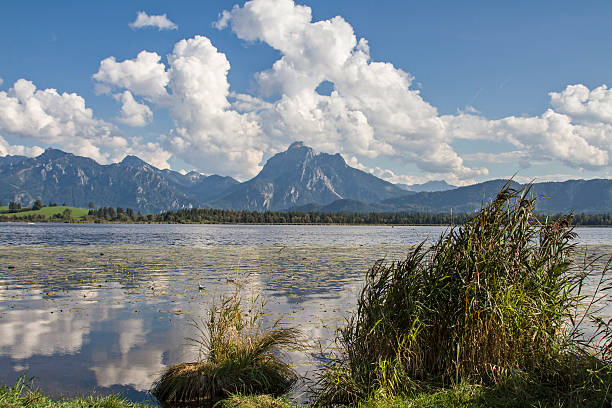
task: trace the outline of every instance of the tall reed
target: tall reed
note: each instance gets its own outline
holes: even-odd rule
[[[561,383],[566,380],[569,356],[582,355],[571,335],[575,314],[585,297],[580,293],[586,274],[571,268],[575,249],[575,233],[570,225],[571,217],[541,222],[534,215],[535,199],[529,198],[529,187],[516,192],[507,185],[498,193],[497,197],[464,225],[452,228],[429,249],[423,243],[410,252],[404,261],[387,264],[379,261],[367,272],[365,285],[359,297],[357,310],[339,333],[338,340],[341,352],[320,374],[316,403],[321,405],[348,404],[364,399],[374,391],[395,395],[410,392],[419,384],[453,385],[468,381],[489,384],[500,384],[517,374],[549,383]]]

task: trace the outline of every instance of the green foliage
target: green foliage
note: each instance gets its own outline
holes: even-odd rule
[[[41,207],[41,210],[27,210],[14,213],[4,214],[0,214],[0,221],[24,220],[29,221],[47,221],[55,219],[59,221],[64,221],[64,214],[66,210],[70,210],[72,219],[80,219],[87,215],[88,211],[89,210],[75,207],[51,206]]]
[[[9,212],[13,212],[11,213],[18,212],[22,208],[21,204],[17,202],[11,201],[9,204]]]
[[[82,398],[64,399],[58,401],[54,401],[37,390],[32,387],[32,383],[21,377],[14,386],[10,387],[5,385],[0,388],[0,407],[5,408],[153,408],[149,405],[130,402],[117,395],[103,396],[90,396]]]
[[[388,264],[379,261],[367,272],[365,285],[358,300],[358,308],[339,335],[340,354],[322,371],[316,402],[323,405],[348,404],[367,399],[374,392],[390,397],[409,394],[426,384],[480,383],[494,387],[502,386],[512,379],[525,378],[524,384],[550,384],[554,395],[569,394],[583,384],[583,392],[604,400],[612,395],[605,384],[610,384],[610,355],[603,352],[594,353],[578,340],[577,331],[570,328],[580,321],[575,317],[585,298],[581,293],[587,274],[582,270],[571,269],[575,246],[569,217],[540,221],[533,213],[536,200],[526,199],[529,189],[514,191],[505,186],[496,198],[463,226],[454,228],[428,250],[421,244],[409,253],[405,261]],[[602,322],[602,333],[610,334],[610,323]],[[590,373],[602,372],[600,380]],[[607,267],[601,277],[606,280]],[[587,378],[594,382],[585,385]]]
[[[230,296],[222,297],[219,305],[213,305],[209,320],[203,328],[201,324],[193,323],[199,334],[199,338],[189,339],[197,345],[204,360],[196,362],[178,364],[168,369],[154,385],[152,393],[162,404],[185,403],[197,403],[203,405],[211,405],[233,394],[268,394],[278,396],[288,392],[297,380],[297,375],[278,353],[282,350],[292,350],[301,347],[298,331],[292,328],[283,327],[278,324],[267,330],[262,327],[263,305],[253,299],[246,312],[238,292]]]
[[[119,208],[106,207],[98,209],[91,209],[87,218],[89,221],[102,222],[112,221],[129,222],[186,223],[273,224],[351,224],[374,225],[440,225],[463,224],[472,217],[467,214],[431,213],[408,212],[388,213],[360,213],[338,212],[331,213],[321,212],[308,212],[294,211],[274,212],[270,211],[262,212],[243,210],[204,209],[192,208],[147,215],[135,214],[133,210],[129,208],[124,212]],[[574,225],[612,225],[612,216],[608,214],[581,214],[574,217]],[[566,216],[562,214],[557,214],[551,219],[561,219]],[[545,222],[546,216],[538,215],[538,219]]]
[[[296,406],[281,398],[277,398],[269,395],[243,395],[235,394],[224,400],[219,404],[219,408],[296,408]]]

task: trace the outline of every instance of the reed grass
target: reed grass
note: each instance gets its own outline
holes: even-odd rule
[[[279,352],[301,348],[302,344],[298,330],[275,323],[272,328],[263,329],[263,304],[255,299],[245,309],[238,291],[231,295],[222,297],[218,303],[212,307],[210,318],[204,325],[193,322],[199,336],[190,340],[198,347],[202,358],[195,362],[178,364],[169,368],[155,383],[151,392],[163,406],[178,406],[185,405],[210,406],[234,394],[250,395],[255,394],[267,394],[278,396],[287,393],[296,382],[298,377],[294,370],[282,357]]]
[[[611,394],[610,322],[595,318],[593,305],[604,296],[610,296],[609,262],[601,275],[598,294],[590,298],[582,292],[589,272],[574,263],[576,236],[571,226],[571,216],[541,223],[534,215],[535,199],[529,197],[529,187],[515,192],[506,185],[495,199],[464,225],[453,228],[428,249],[423,243],[410,252],[404,261],[391,263],[377,262],[367,273],[356,311],[339,334],[337,341],[341,352],[332,358],[319,375],[315,404],[325,406],[355,403],[366,400],[374,394],[387,398],[414,393],[424,386],[456,386],[462,383],[482,384],[493,389],[500,389],[511,383],[552,390],[547,396],[562,402],[585,397],[609,402]],[[597,339],[584,339],[580,326],[588,320],[599,324]]]
[[[153,408],[153,406],[142,403],[137,403],[131,402],[118,395],[98,396],[92,395],[78,398],[62,399],[54,401],[34,387],[32,381],[22,377],[14,385],[10,387],[6,385],[0,386],[0,407],[5,408]]]

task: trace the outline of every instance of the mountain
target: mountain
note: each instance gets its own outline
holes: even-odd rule
[[[97,207],[107,206],[129,208],[147,213],[175,209],[206,206],[207,189],[217,194],[226,186],[239,183],[234,179],[216,176],[208,176],[192,177],[168,170],[160,170],[148,164],[135,156],[127,156],[119,163],[101,165],[91,159],[78,156],[55,149],[47,149],[43,154],[34,158],[15,156],[0,157],[0,201],[4,203],[11,201],[18,201],[24,205],[29,205],[39,198],[45,203],[49,201],[83,207],[87,207],[90,201]]]
[[[494,199],[497,193],[506,184],[507,180],[493,180],[485,182],[445,191],[427,192],[421,192],[393,199],[385,200],[377,204],[379,211],[388,211],[392,212],[399,211],[434,212],[450,212],[451,210],[455,212],[471,212],[479,210],[483,204]],[[512,188],[521,188],[520,184],[512,181]]]
[[[395,184],[404,190],[408,191],[417,192],[428,192],[445,191],[457,188],[457,186],[451,185],[443,180],[432,180],[426,182],[422,184],[414,184],[410,185],[404,184]]]
[[[448,189],[444,191],[406,191],[395,185],[347,165],[339,154],[316,153],[301,142],[294,142],[287,150],[271,157],[257,176],[243,183],[229,177],[191,172],[185,175],[171,170],[160,170],[135,156],[127,156],[119,163],[101,165],[93,160],[54,149],[48,149],[38,157],[10,156],[0,157],[0,202],[18,201],[26,207],[37,199],[87,208],[91,201],[97,208],[106,206],[129,208],[146,213],[195,207],[227,209],[340,212],[473,212],[494,198],[507,180],[492,180],[468,186],[454,188],[443,181],[407,186],[416,190]],[[532,185],[530,195],[538,198],[537,210],[544,213],[608,213],[612,212],[612,180],[605,179],[536,183]],[[513,188],[522,188],[520,184],[511,182]]]
[[[530,192],[530,197],[537,197],[536,206],[537,211],[544,213],[567,213],[571,212],[584,213],[612,213],[612,179],[593,179],[591,180],[571,180],[563,182],[553,182],[533,183]],[[504,180],[492,180],[447,191],[429,192],[423,192],[392,199],[388,199],[376,204],[377,211],[412,211],[435,212],[473,212],[479,210],[483,204],[494,199],[497,193],[508,181]],[[511,182],[511,187],[518,189],[524,186],[515,182]]]
[[[261,211],[272,210],[283,210],[308,204],[327,205],[335,201],[345,199],[359,201],[368,204],[403,195],[407,193],[394,185],[370,174],[348,166],[339,154],[332,155],[325,153],[314,154],[314,150],[300,142],[293,142],[286,151],[279,153],[270,158],[257,176],[232,189],[231,193],[213,202],[211,206],[219,208],[244,209]]]
[[[314,204],[312,203],[301,206],[289,208],[288,211],[305,212],[334,212],[357,213],[363,213],[378,212],[378,208],[374,205],[366,204],[360,201],[345,199],[340,199],[326,205]]]

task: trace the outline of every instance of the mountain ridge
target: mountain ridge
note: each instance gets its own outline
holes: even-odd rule
[[[477,211],[485,203],[493,199],[501,187],[509,182],[514,189],[525,186],[514,181],[492,180],[456,188],[441,180],[412,186],[426,191],[408,191],[375,176],[349,166],[339,154],[316,153],[302,142],[293,142],[287,150],[276,154],[268,160],[258,175],[242,183],[228,176],[206,175],[196,172],[184,174],[168,169],[160,170],[135,156],[126,156],[121,162],[102,165],[92,159],[50,148],[37,157],[13,156],[0,157],[0,202],[18,201],[23,205],[30,205],[37,199],[85,207],[91,202],[96,206],[127,207],[144,212],[158,212],[196,207],[241,210],[272,211],[381,212],[445,212],[466,213]],[[532,183],[530,196],[546,196],[537,201],[538,212],[561,212],[612,213],[612,179],[578,179],[561,182]]]

